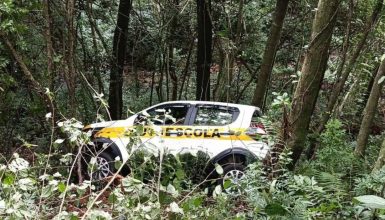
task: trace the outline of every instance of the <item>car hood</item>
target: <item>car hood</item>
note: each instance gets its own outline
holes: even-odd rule
[[[132,126],[134,121],[134,118],[136,117],[130,117],[130,118],[123,120],[109,121],[94,123],[88,125],[84,127],[84,130],[93,129],[99,129],[107,127],[121,127]]]

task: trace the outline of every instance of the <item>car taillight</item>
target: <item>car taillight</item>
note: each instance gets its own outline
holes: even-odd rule
[[[254,138],[256,138],[263,135],[266,135],[267,133],[263,124],[259,123],[252,122],[245,132],[245,134],[250,136]]]

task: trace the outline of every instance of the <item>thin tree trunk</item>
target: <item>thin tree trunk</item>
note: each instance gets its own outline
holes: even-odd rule
[[[155,73],[155,69],[152,73],[151,81],[151,85],[150,94],[149,106],[151,106],[153,101],[153,93],[154,87]]]
[[[55,80],[54,65],[53,59],[54,53],[52,38],[52,19],[50,7],[50,1],[48,0],[44,0],[43,12],[46,21],[45,26],[45,37],[46,41],[47,61],[47,74],[50,78],[50,91],[54,91]]]
[[[120,0],[117,19],[117,22],[114,34],[113,45],[112,59],[110,77],[109,98],[108,102],[111,118],[114,120],[120,119],[122,115],[123,107],[123,74],[126,55],[126,46],[128,30],[129,18],[130,12],[132,8],[132,0]]]
[[[210,100],[210,69],[212,58],[212,33],[211,8],[211,0],[197,0],[197,26],[198,31],[197,62],[196,92],[196,100]]]
[[[383,0],[378,0],[376,5],[373,11],[370,19],[367,23],[362,36],[355,49],[347,64],[346,68],[343,68],[345,62],[341,63],[339,70],[337,72],[337,76],[341,75],[341,77],[336,80],[338,80],[334,86],[332,92],[329,97],[329,101],[328,101],[326,110],[325,110],[320,123],[317,129],[317,133],[321,133],[324,129],[329,119],[336,104],[340,94],[348,78],[354,67],[356,62],[360,56],[361,52],[365,45],[369,34],[376,23],[378,19],[383,6]],[[342,75],[341,74],[342,71]]]
[[[268,83],[274,64],[277,47],[280,40],[282,27],[283,25],[289,1],[290,0],[277,0],[276,5],[275,11],[272,22],[270,30],[269,37],[267,41],[263,57],[260,71],[252,102],[252,105],[262,107],[265,99],[266,92],[268,87]]]
[[[67,67],[66,65],[64,77],[67,85],[68,90],[69,104],[69,113],[72,117],[76,116],[76,79],[77,79],[74,61],[75,59],[75,54],[74,54],[76,43],[76,39],[75,18],[74,16],[75,12],[75,0],[68,0],[66,3],[66,14],[67,34],[67,38],[66,59]]]
[[[292,163],[290,167],[292,170],[301,155],[304,148],[308,131],[310,120],[314,110],[315,105],[326,68],[329,54],[329,48],[340,1],[332,0],[319,0],[317,9],[313,23],[311,39],[302,68],[302,75],[299,81],[293,98],[292,107],[289,117],[289,136],[286,140],[288,148],[292,150]]]
[[[77,75],[75,67],[75,52],[77,37],[77,31],[75,27],[75,0],[68,0],[66,6],[66,11],[67,35],[66,62],[67,64],[65,74],[66,81],[68,90],[69,104],[69,114],[74,117],[76,117],[76,93],[77,79]]]
[[[384,77],[385,75],[385,58],[381,63],[381,65],[376,75],[366,106],[364,110],[363,117],[360,128],[359,133],[357,137],[357,146],[355,150],[355,155],[363,157],[365,154],[366,147],[370,132],[370,128],[373,122],[381,92],[381,89],[383,85],[383,81],[384,81],[382,77]],[[382,81],[382,82],[380,82],[380,78]]]
[[[384,141],[382,143],[380,151],[377,159],[375,163],[373,168],[372,173],[374,173],[379,170],[384,166],[385,162],[385,138]]]
[[[360,117],[361,117],[363,111],[364,111],[366,104],[367,103],[370,96],[371,91],[374,84],[375,77],[379,69],[380,65],[380,62],[375,68],[372,73],[370,77],[370,79],[367,86],[366,90],[363,95],[363,100],[358,107],[356,114],[357,115]]]
[[[164,58],[162,54],[160,54],[159,61],[159,69],[160,75],[157,88],[156,91],[157,91],[158,99],[159,102],[163,102],[164,101],[163,90],[163,86],[164,70]]]
[[[106,53],[108,53],[108,47],[106,42],[104,39],[103,35],[102,35],[100,30],[97,25],[94,18],[92,6],[92,2],[89,0],[87,0],[86,7],[86,14],[88,18],[92,30],[95,31],[99,38]]]
[[[183,99],[182,98],[183,89],[186,83],[185,83],[187,75],[189,74],[190,61],[192,53],[194,42],[194,40],[192,40],[190,44],[188,54],[186,60],[185,69],[184,67],[181,83],[182,83],[179,90],[179,100]]]
[[[170,36],[168,40],[169,50],[168,48],[169,54],[169,73],[171,81],[172,86],[171,95],[171,100],[177,100],[178,96],[178,78],[176,72],[175,62],[174,51],[175,46],[174,40],[176,36],[176,32],[178,28],[178,13],[175,13],[172,18],[169,32]],[[173,0],[173,7],[174,7],[178,8],[179,4],[179,0]]]
[[[86,6],[86,12],[90,25],[91,23],[91,28],[92,40],[94,52],[95,55],[92,57],[93,63],[93,68],[92,66],[93,71],[98,83],[98,92],[104,94],[105,94],[103,82],[100,72],[100,66],[98,62],[99,55],[99,51],[97,42],[96,33],[98,29],[95,22],[94,23],[92,8],[92,3],[89,1],[87,1]],[[105,43],[103,39],[100,39],[104,48]],[[107,48],[105,48],[105,49],[107,53]]]
[[[165,62],[166,66],[166,99],[167,101],[171,100],[169,98],[169,83],[170,67],[170,60],[169,62],[170,58],[169,49],[167,46],[166,48]]]
[[[178,88],[178,78],[176,74],[176,70],[174,60],[174,48],[171,46],[170,45],[169,52],[169,72],[171,80],[172,86],[171,96],[171,100],[177,100]]]
[[[243,88],[239,93],[236,99],[235,98],[236,103],[240,102],[241,99],[243,95],[246,90],[255,79],[257,75],[258,69],[259,71],[260,65],[257,70],[252,70],[248,64],[243,60],[241,59],[240,61],[245,67],[248,71],[250,75],[250,77],[249,81],[247,81]]]

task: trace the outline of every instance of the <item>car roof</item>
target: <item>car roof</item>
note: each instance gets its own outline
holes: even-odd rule
[[[261,111],[260,108],[259,108],[255,106],[240,104],[228,103],[224,102],[206,101],[187,100],[182,100],[180,101],[170,101],[164,102],[154,105],[155,106],[166,104],[176,104],[181,103],[179,104],[186,103],[187,103],[195,105],[200,104],[217,105],[228,106],[232,107],[236,107],[244,109],[246,108],[249,109],[258,109],[258,111]]]

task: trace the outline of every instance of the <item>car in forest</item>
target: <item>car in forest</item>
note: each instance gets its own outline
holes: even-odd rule
[[[267,134],[260,118],[262,113],[258,107],[238,104],[204,101],[169,101],[152,106],[124,120],[111,121],[92,124],[85,127],[85,130],[92,131],[93,145],[87,148],[89,152],[88,163],[93,158],[93,163],[96,167],[91,174],[93,179],[102,179],[116,172],[116,167],[112,164],[117,160],[126,163],[137,149],[148,149],[156,154],[160,151],[175,155],[179,154],[203,152],[208,158],[205,168],[207,175],[212,175],[216,165],[221,165],[223,172],[222,180],[228,178],[233,182],[239,180],[244,174],[244,170],[248,163],[265,157],[270,147],[262,137]],[[123,175],[129,173],[129,167],[122,170]],[[133,134],[139,137],[139,141],[133,141]]]

